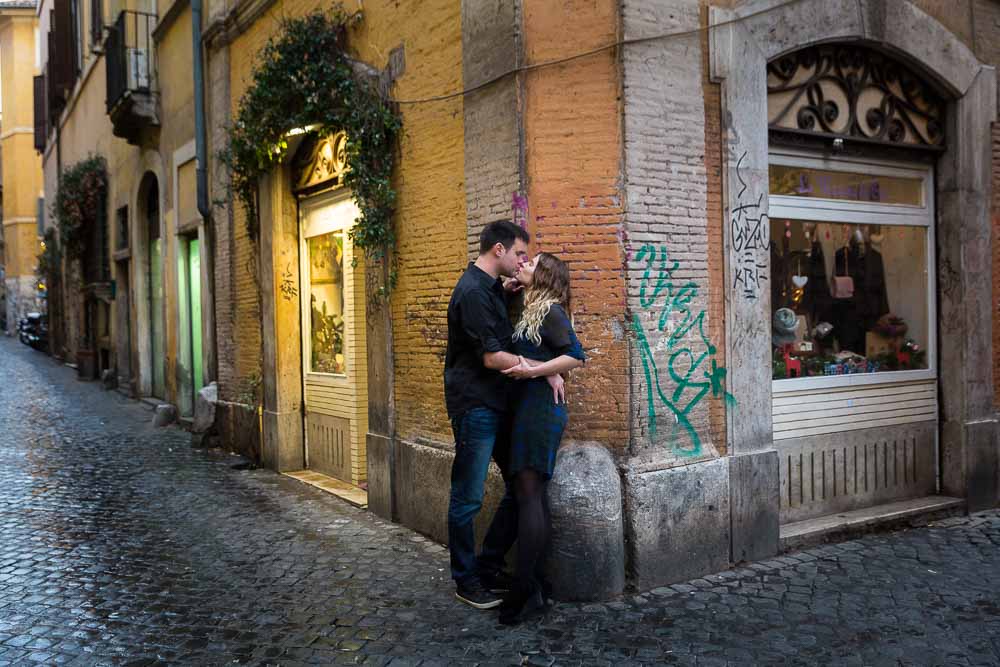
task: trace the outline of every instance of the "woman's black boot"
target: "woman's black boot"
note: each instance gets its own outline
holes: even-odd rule
[[[508,592],[499,608],[500,612],[499,620],[502,625],[515,625],[529,618],[539,611],[544,609],[545,604],[540,592],[535,586],[524,586],[519,583]]]

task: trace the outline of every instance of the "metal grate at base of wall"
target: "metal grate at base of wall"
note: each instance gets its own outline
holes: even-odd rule
[[[832,512],[852,510],[880,503],[921,496],[933,492],[935,484],[934,443],[934,423],[896,426],[782,441],[779,446],[779,460],[781,487],[781,511],[783,521],[799,520]]]

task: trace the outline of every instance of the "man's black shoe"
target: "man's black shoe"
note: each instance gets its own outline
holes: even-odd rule
[[[498,606],[502,603],[502,598],[486,589],[480,582],[477,581],[466,585],[458,585],[456,592],[456,598],[461,601],[477,609],[490,609]]]
[[[484,588],[490,591],[503,593],[509,591],[514,584],[514,578],[509,574],[502,570],[498,570],[487,572],[481,572],[479,576],[481,582]]]

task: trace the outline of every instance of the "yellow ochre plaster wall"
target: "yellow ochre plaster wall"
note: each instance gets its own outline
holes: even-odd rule
[[[392,314],[397,432],[402,439],[425,438],[448,441],[452,440],[443,401],[442,372],[446,341],[446,311],[451,289],[467,262],[462,98],[417,105],[402,104],[403,130],[394,182],[399,196],[395,224],[398,239],[399,281],[391,301]],[[383,0],[364,3],[364,19],[349,30],[347,42],[351,55],[373,67],[383,69],[393,48],[403,46],[407,67],[392,89],[393,98],[406,100],[462,89],[461,3],[439,0],[414,5]],[[235,330],[247,333],[233,342],[238,376],[245,382],[261,371],[259,330],[260,310],[252,273],[254,250],[245,233],[244,212],[238,204],[234,209],[236,322]],[[231,103],[234,115],[252,77],[253,61],[269,37],[280,29],[280,18],[299,16],[329,6],[322,2],[286,0],[275,4],[230,44]],[[359,428],[367,421],[367,401],[356,401]],[[365,429],[352,429],[352,436],[363,453]],[[365,478],[364,459],[358,458],[357,479]],[[220,388],[224,397],[238,388]],[[356,389],[364,391],[363,378]]]

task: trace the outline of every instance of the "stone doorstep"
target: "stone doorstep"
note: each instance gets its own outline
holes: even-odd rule
[[[164,403],[164,401],[160,399],[155,398],[146,396],[135,399],[151,410],[155,410],[157,406]]]
[[[923,525],[933,520],[964,513],[965,501],[959,498],[933,495],[910,500],[900,501],[852,511],[833,514],[806,520],[784,524],[780,528],[780,549],[782,553],[827,542],[841,541],[875,530],[885,530],[906,526]]]
[[[312,470],[299,470],[301,471],[282,472],[283,475],[293,478],[341,498],[353,506],[363,509],[367,509],[368,503],[368,492],[351,484]]]

